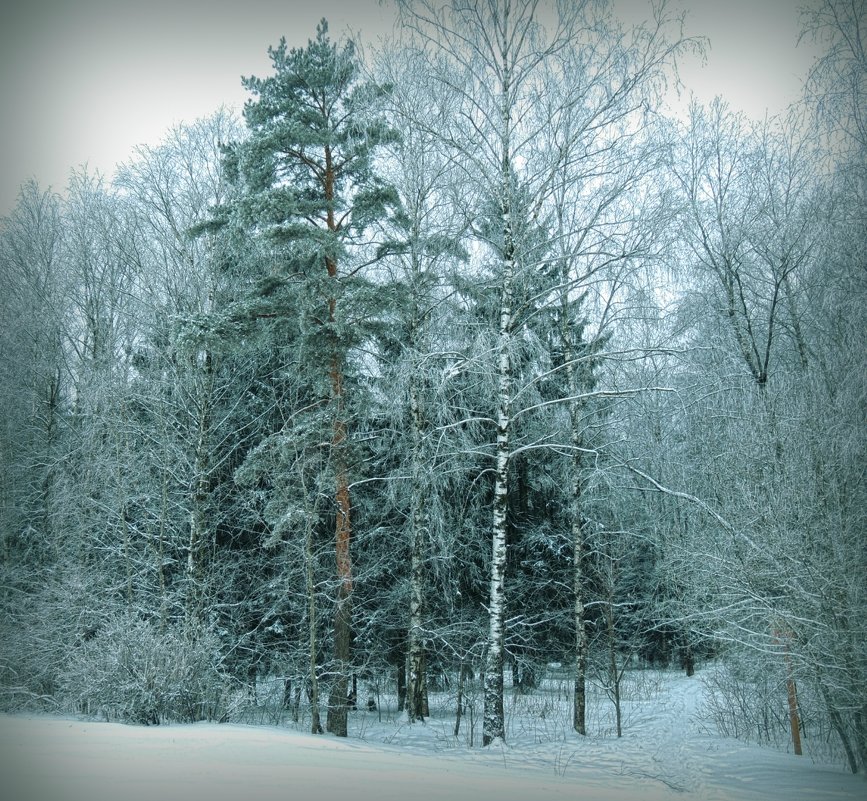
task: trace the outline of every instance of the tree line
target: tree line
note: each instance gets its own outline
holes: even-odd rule
[[[2,418],[2,683],[5,708],[38,703],[143,722],[232,717],[228,690],[278,676],[296,720],[304,706],[311,730],[345,736],[360,676],[390,676],[410,723],[428,717],[428,688],[450,681],[458,696],[474,674],[483,682],[483,744],[505,738],[505,679],[530,692],[549,661],[569,664],[574,731],[588,734],[586,686],[598,674],[615,695],[627,664],[728,658],[734,677],[779,676],[796,734],[808,714],[828,727],[853,772],[867,766],[867,652],[865,648],[865,221],[867,217],[863,4],[830,0],[803,17],[804,34],[824,44],[799,103],[783,115],[752,122],[719,99],[679,117],[666,114],[661,100],[681,54],[700,47],[662,3],[644,25],[624,30],[605,3],[542,4],[529,0],[440,3],[399,2],[400,28],[391,41],[366,57],[352,40],[332,41],[324,19],[305,47],[273,46],[271,75],[242,79],[250,97],[240,119],[227,110],[171,130],[159,146],[139,148],[111,181],[76,169],[63,198],[28,182],[0,231]]]

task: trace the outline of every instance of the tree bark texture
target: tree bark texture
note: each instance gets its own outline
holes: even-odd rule
[[[504,153],[504,182],[502,203],[504,231],[504,251],[498,351],[498,402],[490,578],[489,609],[489,630],[484,685],[483,745],[487,746],[497,739],[505,739],[505,723],[503,694],[504,676],[505,575],[507,556],[507,517],[509,498],[510,438],[512,367],[511,349],[512,299],[514,264],[514,245],[510,215],[507,149]]]
[[[411,411],[413,422],[413,463],[412,500],[412,540],[410,582],[410,620],[408,636],[408,659],[406,709],[409,723],[425,718],[425,653],[423,629],[424,594],[424,551],[428,525],[427,512],[425,501],[425,488],[423,484],[422,443],[423,415],[417,386],[413,376],[410,392]]]
[[[346,459],[347,426],[344,417],[343,383],[344,367],[341,345],[335,332],[337,300],[335,294],[329,298],[328,304],[331,350],[330,376],[333,407],[333,425],[332,450],[335,468],[335,490],[336,514],[335,550],[338,586],[334,622],[334,655],[332,667],[333,678],[329,700],[326,729],[337,736],[347,736],[347,699],[349,668],[351,660],[351,617],[352,570],[350,553],[351,533],[351,504]],[[334,213],[336,171],[333,154],[329,145],[324,148],[325,167],[323,186],[326,203],[326,223],[328,231],[336,235],[340,228]],[[338,264],[332,256],[326,256],[325,261],[328,277],[334,281],[338,279]]]
[[[317,652],[318,647],[316,630],[317,616],[315,593],[315,585],[313,567],[313,525],[309,520],[306,527],[305,546],[305,585],[307,605],[308,627],[308,679],[311,721],[311,734],[323,734],[319,711],[319,698]]]
[[[197,425],[190,513],[190,534],[187,557],[187,606],[186,611],[187,623],[191,631],[201,626],[204,604],[204,561],[208,535],[205,509],[210,491],[209,453],[210,445],[209,439],[211,423],[211,400],[213,381],[213,361],[211,351],[207,350],[204,357],[202,381],[197,388]]]
[[[583,459],[583,401],[572,400],[569,406],[572,453],[571,478],[571,537],[573,553],[573,621],[575,648],[573,702],[573,728],[578,734],[586,735],[586,683],[589,648],[584,606],[585,586],[584,563],[585,539],[583,504],[583,479],[582,475]],[[577,353],[574,330],[570,323],[569,292],[563,294],[560,330],[562,349],[564,355],[569,396],[576,399],[585,389],[583,377],[589,376],[589,368],[585,369],[576,361]],[[564,285],[568,284],[564,265]]]

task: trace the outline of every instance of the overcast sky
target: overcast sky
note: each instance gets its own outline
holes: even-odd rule
[[[116,164],[129,158],[136,144],[157,144],[170,126],[207,115],[223,104],[240,107],[246,97],[240,83],[240,75],[266,76],[271,68],[266,49],[284,34],[291,45],[302,45],[314,34],[316,22],[325,15],[335,36],[350,28],[370,44],[392,28],[393,11],[374,0],[32,0],[5,6],[0,19],[0,102],[3,136],[0,154],[0,216],[10,213],[20,185],[33,176],[43,188],[64,189],[70,168],[83,164],[110,176]],[[704,101],[722,93],[733,107],[756,117],[780,111],[796,99],[815,52],[804,44],[796,48],[799,25],[798,7],[809,0],[673,0],[673,5],[688,11],[686,33],[707,35],[712,46],[705,67],[693,60],[683,65],[681,78]],[[622,16],[633,19],[646,14],[650,0],[614,0]]]

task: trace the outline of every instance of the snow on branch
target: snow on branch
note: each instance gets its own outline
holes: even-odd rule
[[[615,398],[626,397],[645,392],[675,392],[675,388],[665,387],[642,387],[644,388],[620,390],[602,390],[579,394],[547,401],[521,409],[512,415],[513,420],[525,413],[558,404],[598,398]]]

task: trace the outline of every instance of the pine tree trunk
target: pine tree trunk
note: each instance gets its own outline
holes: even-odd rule
[[[348,733],[348,701],[349,679],[348,671],[350,647],[350,603],[348,597],[340,597],[337,604],[334,621],[334,651],[335,659],[332,668],[333,678],[329,698],[326,725],[327,731],[337,736],[346,737]]]
[[[350,496],[346,460],[346,422],[344,418],[342,346],[335,331],[337,302],[336,294],[329,298],[328,307],[330,329],[328,333],[331,349],[330,378],[334,408],[332,446],[335,468],[336,531],[335,536],[335,549],[338,585],[338,595],[334,618],[334,656],[332,670],[334,676],[329,699],[326,727],[329,732],[339,736],[347,736],[347,706],[348,674],[351,658],[351,616],[352,572],[350,554],[351,531]],[[334,212],[336,172],[331,147],[327,145],[324,150],[325,168],[323,179],[323,190],[326,201],[327,229],[333,234],[337,234],[339,227]],[[338,264],[332,256],[325,256],[327,276],[335,282],[338,278]]]
[[[790,727],[793,745],[794,754],[799,756],[802,755],[802,748],[800,734],[800,720],[798,708],[797,692],[794,679],[789,675],[786,681]]]
[[[786,676],[787,700],[789,716],[790,730],[795,755],[802,756],[802,747],[800,735],[800,719],[797,693],[789,645],[789,635],[785,632],[775,632],[775,639],[779,642],[782,638]]]
[[[329,699],[326,724],[327,731],[341,737],[346,737],[348,733],[348,703],[349,673],[351,658],[351,607],[352,575],[350,557],[350,503],[348,485],[342,451],[346,433],[341,420],[336,425],[335,442],[340,447],[336,455],[338,460],[336,495],[337,499],[336,554],[338,585],[338,594],[334,617],[334,656],[331,670],[333,677]]]
[[[334,656],[332,666],[333,677],[329,699],[326,727],[330,733],[343,737],[347,737],[349,672],[351,659],[351,609],[352,575],[350,556],[350,501],[348,483],[342,450],[345,439],[345,428],[340,418],[335,424],[335,438],[337,465],[336,491],[337,509],[336,536],[336,555],[338,586],[338,594],[334,617]]]

